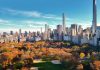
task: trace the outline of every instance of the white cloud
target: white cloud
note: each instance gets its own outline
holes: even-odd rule
[[[6,26],[11,27],[13,26],[14,27],[18,26],[12,21],[14,20],[10,20],[0,19],[0,23],[2,27],[3,24],[6,28]],[[20,26],[20,25],[21,24],[17,25]]]
[[[56,20],[62,20],[62,16],[58,16],[53,14],[46,14],[36,11],[30,11],[18,10],[6,8],[4,8],[0,10],[4,13],[8,13],[8,14],[22,16],[29,17],[42,18]],[[67,19],[65,20],[71,20],[67,17],[66,16]]]
[[[26,20],[22,22],[24,23],[36,25],[43,25],[48,24],[48,22],[42,21],[34,21],[30,20]]]
[[[100,23],[98,23],[97,26],[100,26]]]
[[[45,28],[45,24],[50,24],[47,22],[43,21],[39,21],[27,20],[26,20],[19,21],[25,25],[27,26],[25,27],[32,28],[38,28],[36,29],[43,27],[41,28]]]
[[[1,9],[4,11],[8,12],[9,14],[18,15],[20,16],[21,15],[29,17],[40,17],[41,15],[41,13],[36,11],[24,11],[11,9]]]
[[[44,14],[40,17],[50,19],[61,20],[62,18],[58,16],[50,14]]]
[[[19,10],[9,9],[5,8],[5,9],[0,10],[0,12],[3,11],[5,13],[7,13],[11,15],[16,15],[14,16],[18,15],[16,16],[30,17],[34,19],[35,18],[41,18],[50,19],[52,20],[49,20],[45,21],[43,20],[39,21],[41,20],[35,21],[29,19],[29,20],[22,19],[24,20],[19,20],[15,22],[11,22],[14,20],[6,20],[0,19],[0,24],[4,24],[10,27],[15,26],[13,27],[19,28],[20,27],[25,28],[29,28],[33,30],[37,30],[41,27],[46,28],[44,27],[46,23],[47,24],[51,27],[49,28],[53,28],[52,29],[56,28],[56,25],[61,24],[62,24],[62,16],[59,16],[51,14],[46,14],[36,11],[25,11]],[[67,17],[66,18],[66,26],[69,27],[70,27],[71,23],[72,25],[73,23],[74,22],[79,25],[82,25],[83,28],[90,27],[92,24],[92,22],[87,22],[89,21],[83,22],[76,22],[75,18],[74,20]],[[20,23],[21,24],[16,24],[16,23]],[[99,23],[98,25],[100,25]]]
[[[10,22],[8,20],[0,19],[0,24],[4,24]]]
[[[40,32],[41,26],[44,30],[45,28],[45,24],[48,24],[51,29],[55,29],[56,27],[56,25],[54,24],[49,24],[49,22],[43,21],[36,21],[30,20],[26,20],[24,21],[23,19],[22,23],[24,23],[28,26],[26,27],[33,28],[35,30],[39,30]]]

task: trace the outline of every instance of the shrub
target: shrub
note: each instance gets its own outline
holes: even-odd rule
[[[42,60],[45,61],[51,61],[51,57],[49,56],[42,56]]]
[[[87,60],[86,60],[82,62],[83,66],[83,69],[86,70],[91,70],[90,62]]]
[[[0,65],[0,70],[3,70],[3,68],[1,64]]]
[[[23,64],[21,63],[15,63],[14,65],[14,69],[21,69]]]
[[[61,61],[63,68],[69,70],[76,70],[76,68],[77,64],[72,61]]]

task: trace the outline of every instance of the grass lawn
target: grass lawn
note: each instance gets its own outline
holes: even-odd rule
[[[39,69],[40,70],[64,70],[61,64],[53,64],[50,62],[42,62],[40,63],[34,63],[33,65],[34,67],[38,67]]]

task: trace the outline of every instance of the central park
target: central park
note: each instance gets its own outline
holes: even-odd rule
[[[20,43],[14,42],[4,43],[0,43],[0,70],[95,70],[93,69],[97,70],[100,70],[100,55],[98,51],[97,52],[97,48],[88,44],[78,45],[68,41],[67,42],[59,41],[40,41],[36,42],[18,42]]]

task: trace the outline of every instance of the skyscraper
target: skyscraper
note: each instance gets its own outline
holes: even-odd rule
[[[42,26],[41,28],[41,35],[42,33]]]
[[[72,36],[76,36],[78,31],[77,30],[77,24],[72,24],[71,27],[71,34]]]
[[[62,19],[63,17],[62,23],[63,21],[63,34],[65,35],[66,34],[66,30],[65,19],[65,14],[63,12]]]
[[[96,31],[97,21],[97,13],[96,4],[96,0],[93,0],[93,14],[92,27],[92,34],[94,35]]]
[[[19,29],[19,35],[21,35],[21,29]]]
[[[58,39],[57,37],[58,40],[62,40],[62,29],[63,31],[62,25],[57,25],[57,35]]]
[[[77,33],[79,34],[77,35],[82,35],[82,33],[83,29],[81,25],[79,25]]]
[[[48,31],[49,25],[45,24],[45,29],[44,36],[44,40],[47,40],[48,38]]]
[[[10,31],[10,35],[13,35],[13,31]]]
[[[46,25],[45,23],[45,31],[47,34],[48,27],[47,23]]]

